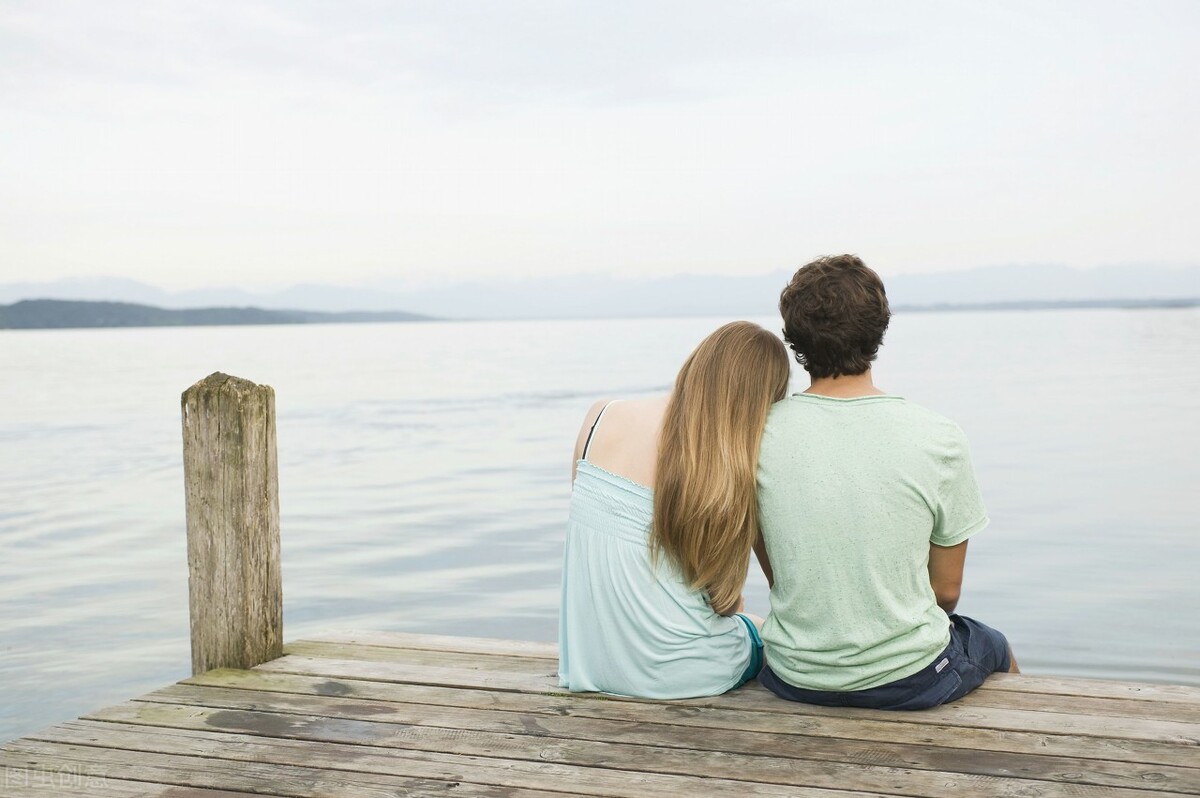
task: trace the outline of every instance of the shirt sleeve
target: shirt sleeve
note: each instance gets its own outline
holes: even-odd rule
[[[953,436],[944,454],[942,478],[934,511],[934,524],[930,539],[931,543],[945,547],[957,545],[985,528],[989,520],[978,485],[965,435],[956,425]]]

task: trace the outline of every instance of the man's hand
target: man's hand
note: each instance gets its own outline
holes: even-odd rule
[[[931,544],[930,549],[928,566],[929,578],[938,604],[948,615],[954,611],[960,596],[967,545],[967,540],[954,546],[946,547]]]

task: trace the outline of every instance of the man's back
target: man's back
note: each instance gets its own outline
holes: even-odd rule
[[[763,630],[767,661],[773,671],[790,684],[812,690],[840,691],[873,688],[913,674],[929,664],[947,645],[950,636],[947,616],[936,601],[927,570],[930,543],[953,547],[988,524],[961,429],[948,420],[894,395],[873,395],[847,399],[799,393],[773,406],[764,432],[759,462],[760,524],[775,579],[771,594],[771,614]]]

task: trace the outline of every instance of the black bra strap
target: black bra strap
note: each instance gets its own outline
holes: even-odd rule
[[[612,400],[606,404],[597,415],[590,429],[582,452],[581,459],[586,461],[592,438],[601,419],[611,404],[617,400]]]

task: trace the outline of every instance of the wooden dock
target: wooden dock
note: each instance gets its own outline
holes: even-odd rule
[[[0,795],[16,798],[52,796],[210,798],[221,796],[621,796],[818,796],[825,798],[868,796],[1080,796],[1147,798],[1152,795],[1200,795],[1200,688],[1028,676],[994,675],[981,689],[955,704],[912,714],[788,704],[754,684],[715,698],[666,702],[566,693],[556,685],[556,648],[550,644],[386,633],[345,633],[291,643],[281,657],[250,669],[218,669],[0,747]]]

